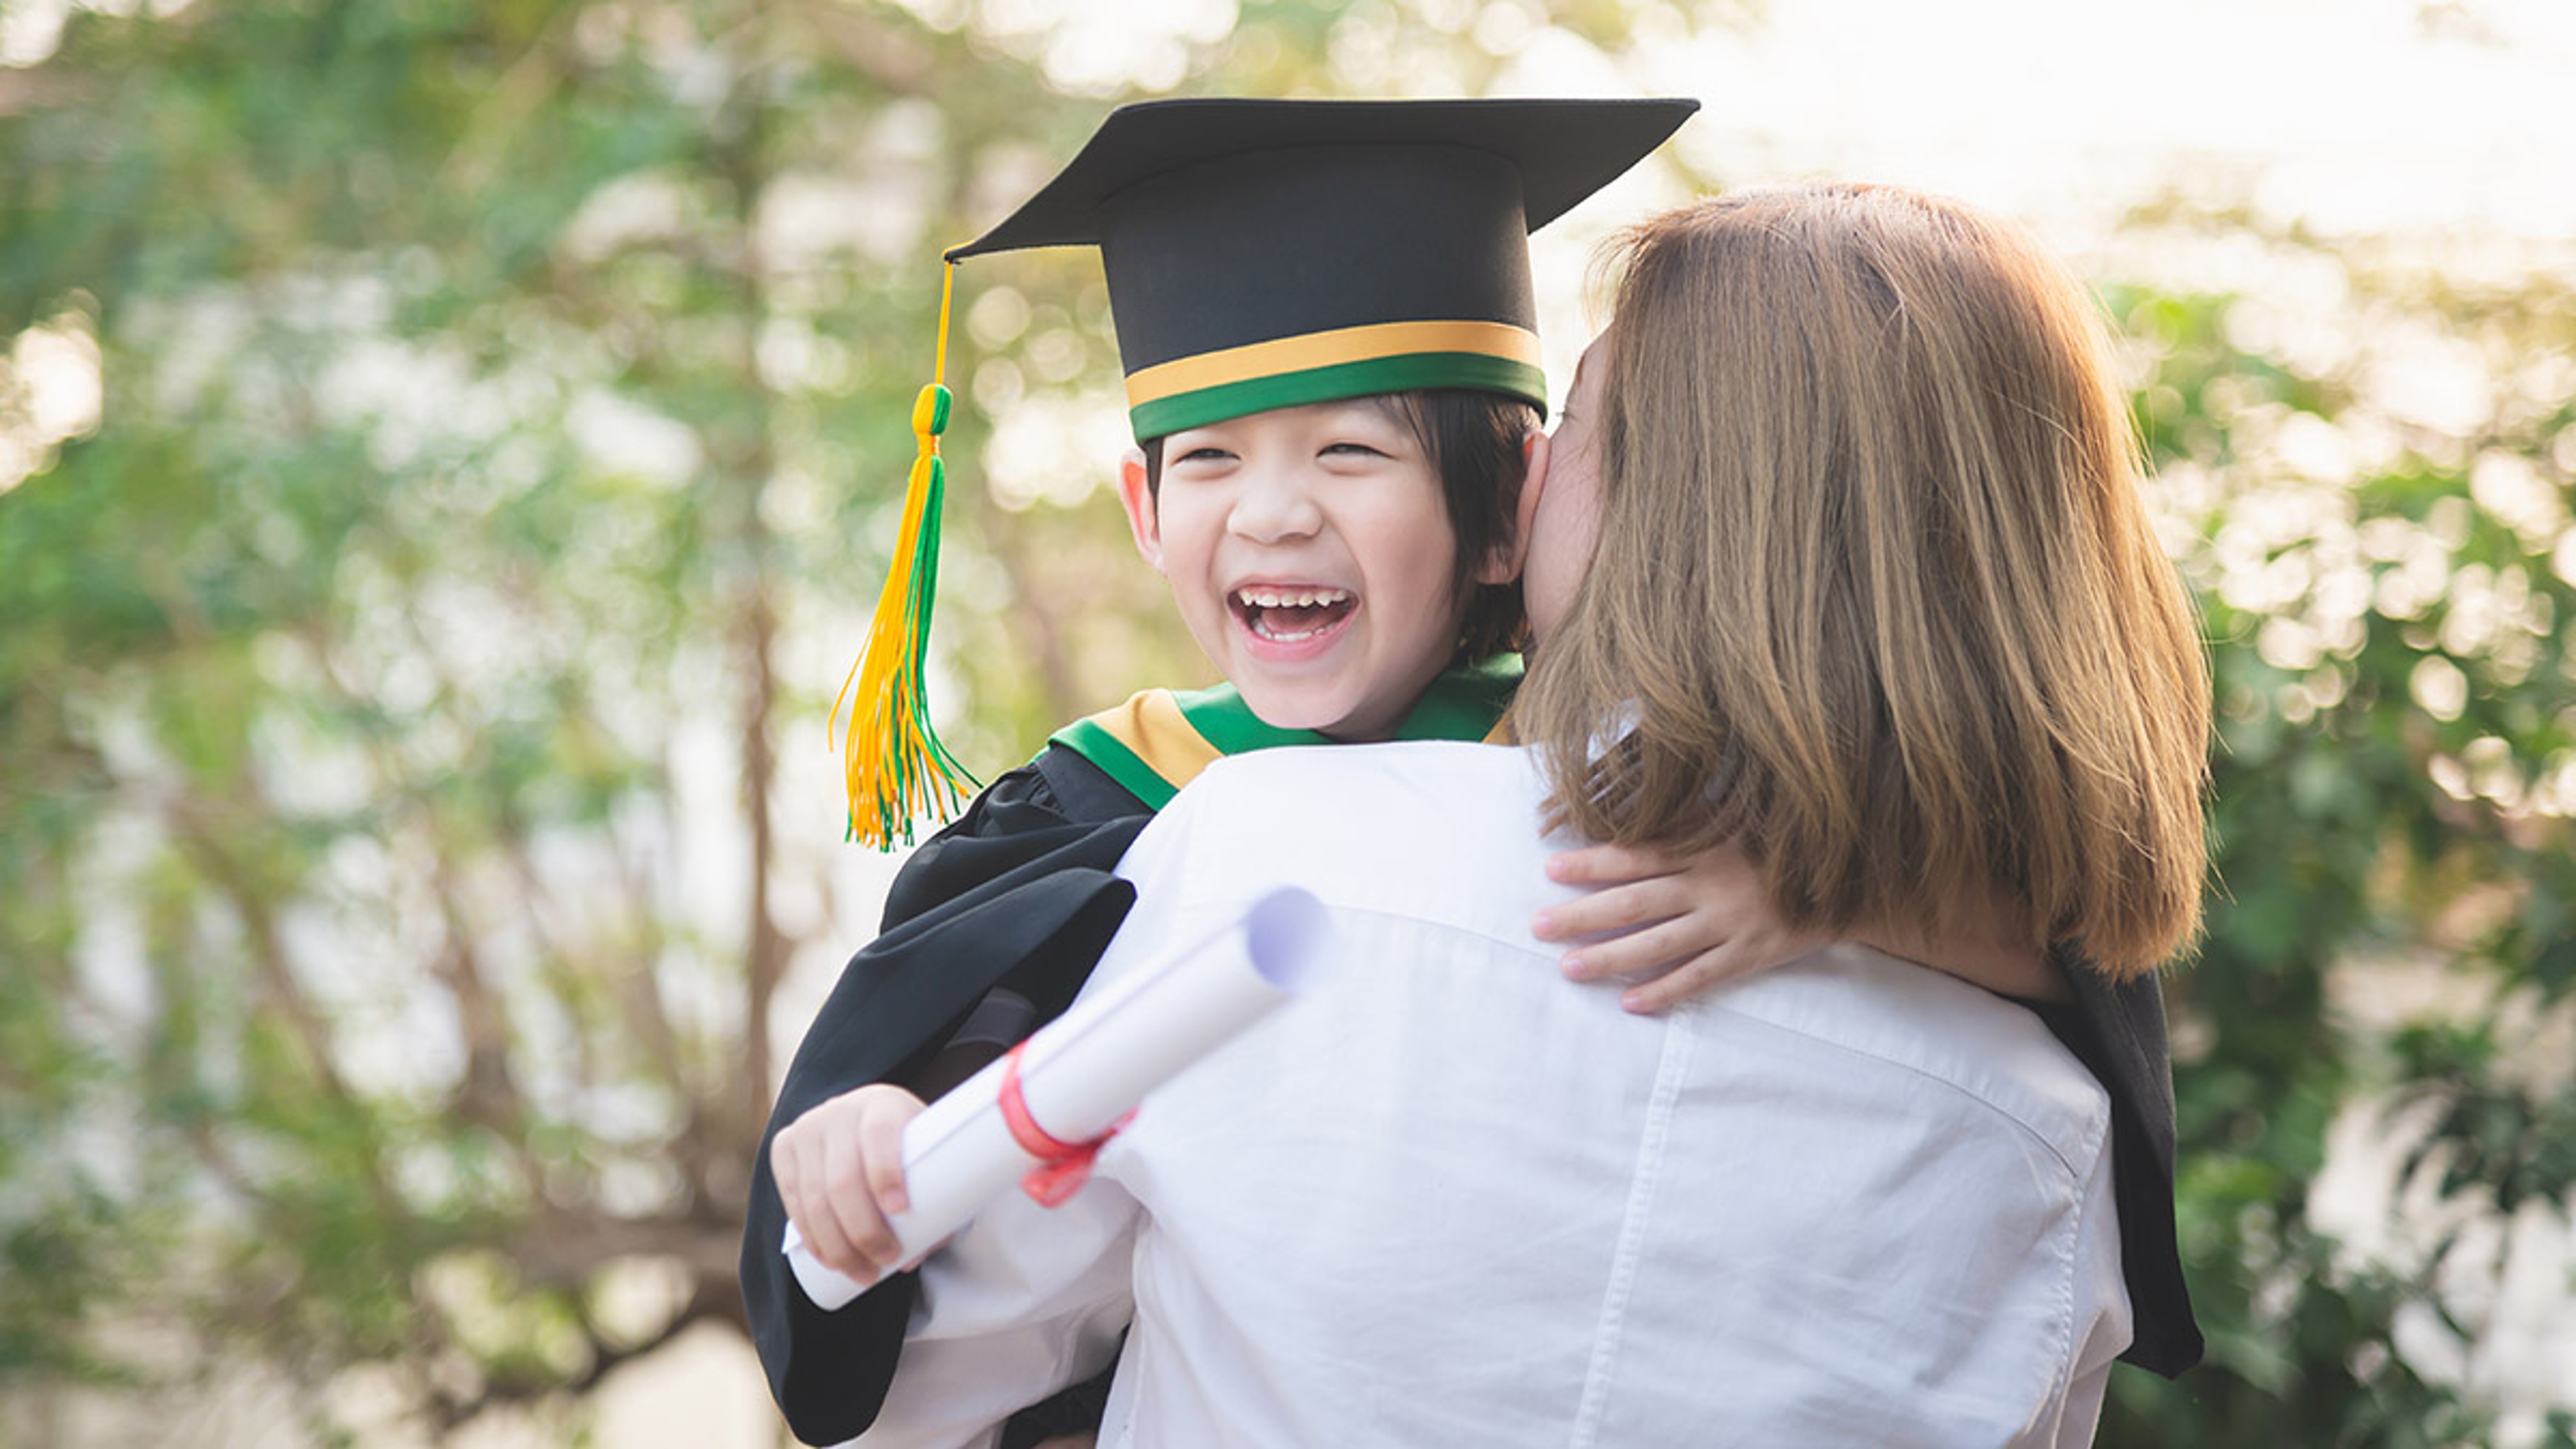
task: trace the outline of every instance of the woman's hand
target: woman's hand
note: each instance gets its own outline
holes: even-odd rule
[[[771,1146],[771,1169],[785,1209],[809,1251],[822,1264],[852,1278],[868,1281],[901,1265],[903,1249],[885,1219],[908,1208],[901,1158],[901,1137],[905,1124],[924,1108],[921,1100],[902,1088],[880,1084],[855,1089],[816,1106],[779,1131]]]
[[[1730,844],[1692,858],[1614,846],[1596,846],[1552,856],[1546,870],[1553,881],[1600,888],[1538,914],[1532,932],[1545,941],[1574,941],[1614,931],[1627,934],[1579,943],[1560,959],[1566,975],[1578,981],[1620,976],[1634,983],[1622,995],[1622,1007],[1639,1014],[1662,1010],[1722,982],[1770,968],[1811,952],[1834,939],[1824,933],[1791,928],[1775,914],[1752,863]]]

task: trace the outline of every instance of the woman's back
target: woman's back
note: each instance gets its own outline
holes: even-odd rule
[[[1099,1159],[1102,1179],[1062,1215],[1015,1202],[987,1216],[956,1255],[973,1274],[926,1278],[937,1331],[907,1351],[907,1377],[932,1385],[947,1333],[979,1339],[979,1284],[1064,1283],[1027,1350],[1063,1357],[1085,1312],[1123,1313],[1122,1285],[1082,1270],[1132,1231],[1135,1318],[1103,1443],[2083,1443],[2111,1360],[2127,1340],[2101,1090],[2027,1010],[1859,947],[1840,947],[1653,1019],[1622,1012],[1614,990],[1569,988],[1526,922],[1558,890],[1541,884],[1540,777],[1524,752],[1466,745],[1410,745],[1254,756],[1215,767],[1148,830],[1121,871],[1140,883],[1138,911],[1096,980],[1100,985],[1213,927],[1273,885],[1317,893],[1336,917],[1338,970],[1318,990],[1160,1093]]]

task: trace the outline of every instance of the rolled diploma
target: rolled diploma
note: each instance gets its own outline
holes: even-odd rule
[[[1216,933],[1132,972],[1029,1038],[1019,1068],[1022,1099],[1036,1125],[1062,1142],[1082,1142],[1098,1136],[1155,1089],[1308,987],[1324,965],[1330,922],[1313,895],[1292,887],[1274,890]],[[901,1139],[909,1207],[887,1218],[908,1261],[938,1245],[1040,1162],[1018,1147],[997,1105],[1004,1063],[997,1060],[926,1108],[907,1125]],[[843,1307],[872,1283],[849,1278],[812,1258],[792,1222],[781,1245],[801,1288],[826,1311]]]

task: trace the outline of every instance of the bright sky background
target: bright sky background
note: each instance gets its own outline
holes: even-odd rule
[[[2100,213],[2171,188],[2196,199],[2246,203],[2328,234],[2468,227],[2568,242],[2576,233],[2576,3],[2540,0],[1775,0],[1766,20],[1641,55],[1630,72],[1654,90],[1702,97],[1707,107],[1682,140],[1687,155],[1729,181],[1831,170],[1931,186],[2035,219],[2072,210]],[[1540,46],[1514,72],[1534,89],[1577,93],[1618,78],[1569,74],[1584,64],[1562,47]]]

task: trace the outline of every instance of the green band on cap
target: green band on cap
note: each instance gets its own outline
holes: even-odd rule
[[[1529,401],[1545,416],[1546,389],[1543,371],[1526,363],[1475,353],[1442,352],[1413,354],[1363,360],[1244,380],[1167,396],[1130,408],[1135,435],[1141,441],[1269,410],[1379,394],[1432,389],[1460,389],[1496,392]]]

